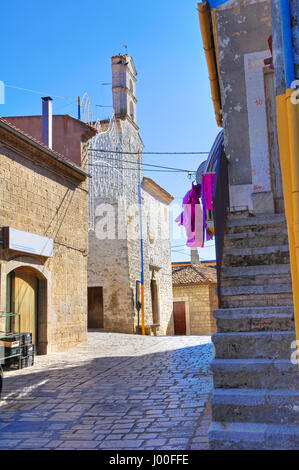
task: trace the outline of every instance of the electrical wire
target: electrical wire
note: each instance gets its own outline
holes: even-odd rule
[[[195,171],[184,169],[171,167],[167,167],[165,166],[152,164],[144,163],[142,161],[142,166],[146,166],[164,169],[178,171],[186,172],[191,173],[195,173]],[[127,160],[121,160],[121,162],[133,164],[138,165],[138,162],[134,162]],[[106,160],[119,161],[118,159],[111,157],[104,157],[102,158]],[[96,163],[89,163],[90,166],[98,166],[98,164]]]
[[[207,151],[201,151],[195,152],[197,151],[187,152],[167,152],[159,151],[161,152],[153,151],[141,151],[143,152],[139,152],[143,155],[195,155],[208,154],[211,152]],[[116,151],[104,149],[96,149],[90,148],[87,150],[92,151],[106,153],[125,154],[138,155],[138,152],[122,151]]]
[[[186,173],[186,171],[178,170],[160,169],[153,169],[143,168],[143,172],[155,172],[174,173],[172,174],[179,173]],[[117,170],[121,171],[123,170],[138,171],[138,168],[128,167],[121,167],[109,166],[108,168]],[[95,164],[97,165],[88,164],[90,165],[88,166],[95,166],[100,168],[103,166]]]
[[[5,87],[6,87],[19,90],[21,91],[25,91],[37,94],[43,95],[45,96],[50,94],[46,92],[36,91],[38,90],[33,90],[25,88],[14,86],[6,84],[5,83]],[[71,100],[70,99],[63,96],[60,96],[51,94],[52,97],[55,98],[64,99],[71,102]]]

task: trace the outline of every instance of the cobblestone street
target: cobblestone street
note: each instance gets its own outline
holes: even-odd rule
[[[208,401],[212,386],[212,378],[208,365],[213,355],[213,347],[208,336],[144,337],[131,335],[93,332],[88,334],[88,342],[68,352],[37,357],[34,367],[19,371],[5,372],[3,393],[0,405],[0,449],[140,449],[163,449],[176,450],[208,448],[207,434],[210,418]]]

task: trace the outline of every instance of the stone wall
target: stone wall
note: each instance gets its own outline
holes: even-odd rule
[[[134,314],[135,316],[134,303],[133,280],[129,282],[130,275],[129,268],[129,247],[126,239],[104,239],[98,238],[97,220],[96,218],[95,231],[89,231],[88,283],[88,287],[103,286],[103,297],[104,329],[107,331],[130,333],[134,333]],[[114,224],[118,225],[118,216]],[[116,212],[118,205],[114,204]],[[139,273],[136,279],[139,279],[140,275]]]
[[[142,190],[143,202],[144,247],[145,283],[145,317],[147,326],[153,324],[153,319],[151,295],[151,279],[156,281],[158,290],[159,306],[159,322],[160,326],[156,333],[159,335],[174,334],[172,295],[172,279],[171,256],[169,213],[169,206],[150,193],[145,189]]]
[[[117,141],[122,152],[126,152],[123,163],[120,158],[118,174],[114,172],[107,174],[107,180],[115,191],[107,191],[99,181],[89,217],[94,218],[94,224],[90,224],[89,238],[88,287],[103,286],[104,330],[114,332],[133,333],[137,332],[138,316],[136,305],[136,281],[141,281],[140,213],[139,215],[138,191],[137,155],[132,152],[142,149],[142,142],[136,128],[126,119],[117,119],[117,136],[115,129],[111,131],[111,143]],[[151,295],[151,278],[157,283],[159,303],[159,328],[146,328],[146,333],[173,334],[172,305],[172,282],[168,203],[163,201],[171,200],[171,196],[153,182],[156,191],[164,193],[161,199],[142,186],[141,192],[143,227],[144,290],[145,298],[145,327],[153,326],[153,317]],[[103,123],[102,134],[108,131],[107,123]],[[96,147],[101,132],[94,140],[93,146]],[[115,154],[112,160],[107,159],[108,164],[115,160]],[[115,179],[121,174],[117,184]],[[101,145],[108,145],[106,141]]]
[[[267,213],[274,213],[270,173],[269,149],[263,72],[264,60],[271,56],[268,43],[271,32],[271,21],[270,0],[231,0],[215,8],[212,14],[221,92],[225,152],[229,162],[230,204],[231,211],[246,210]]]
[[[186,319],[186,334],[205,335],[209,335],[213,334],[217,331],[215,319],[213,317],[213,312],[218,306],[218,299],[215,292],[216,288],[216,284],[204,284],[200,286],[179,287],[174,285],[173,289],[173,301],[185,301]]]
[[[6,311],[6,277],[13,262],[13,267],[30,265],[45,282],[45,290],[40,295],[47,295],[47,307],[43,312],[47,337],[44,346],[43,353],[65,350],[86,339],[87,323],[87,269],[88,233],[88,201],[87,182],[85,178],[75,178],[63,163],[56,162],[41,151],[22,141],[5,134],[0,129],[0,228],[8,226],[54,239],[54,257],[48,258],[23,254],[5,249],[0,249],[1,277],[1,310]]]
[[[104,328],[107,331],[130,333],[136,332],[137,326],[137,311],[135,307],[136,281],[140,279],[141,268],[140,245],[140,225],[137,193],[132,192],[129,204],[122,210],[119,201],[110,201],[110,207],[114,207],[113,232],[115,238],[111,239],[107,224],[107,238],[103,239],[102,229],[107,212],[95,210],[97,214],[102,216],[95,219],[95,230],[89,232],[88,287],[103,286]],[[142,194],[144,274],[145,310],[145,322],[147,326],[153,324],[151,293],[151,279],[155,280],[158,286],[160,325],[157,334],[173,334],[172,307],[172,282],[169,225],[169,213],[168,206],[143,189]],[[99,198],[95,204],[96,208],[108,203],[109,199]]]

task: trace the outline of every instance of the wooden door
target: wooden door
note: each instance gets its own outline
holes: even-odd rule
[[[88,328],[93,329],[99,329],[104,327],[103,320],[103,287],[89,287],[88,290]]]
[[[183,301],[178,301],[180,302],[175,302],[173,303],[174,323],[174,327],[175,335],[186,335],[186,319],[185,306],[185,302]]]
[[[32,333],[32,340],[33,344],[37,345],[37,327],[36,329],[37,321],[37,278],[31,273],[24,271],[16,271],[12,283],[12,308],[14,313],[19,313],[21,322],[21,332],[28,332]]]

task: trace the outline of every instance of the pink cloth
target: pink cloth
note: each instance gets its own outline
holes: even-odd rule
[[[206,204],[206,209],[212,211],[213,209],[213,191],[215,180],[215,173],[211,174],[204,174],[202,178],[202,186],[203,186],[202,190]]]
[[[203,215],[202,208],[199,199],[201,192],[201,185],[196,185],[192,184],[192,189],[188,191],[183,199],[183,212],[177,218],[175,221],[184,226],[186,231],[187,239],[187,246],[192,248],[193,247],[203,247],[204,245]]]

